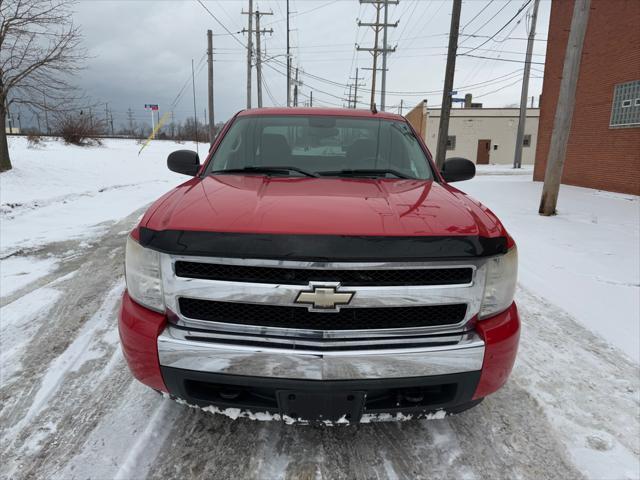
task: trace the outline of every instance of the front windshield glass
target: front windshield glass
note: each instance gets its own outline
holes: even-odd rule
[[[249,116],[237,118],[217,149],[208,167],[208,173],[229,170],[235,171],[247,168],[288,167],[328,176],[385,177],[392,178],[399,176],[422,179],[432,179],[432,173],[425,155],[408,125],[403,122],[382,119],[326,116],[276,115],[270,116]],[[294,171],[280,171],[281,174],[300,175]]]

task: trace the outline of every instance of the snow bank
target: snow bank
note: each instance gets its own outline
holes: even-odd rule
[[[493,210],[503,222],[518,244],[519,254],[519,280],[521,284],[565,310],[588,328],[601,336],[640,363],[640,227],[640,197],[562,185],[560,191],[557,216],[543,217],[537,214],[542,186],[541,182],[532,182],[530,169],[514,175],[503,175],[500,166],[498,175],[491,175],[491,168],[484,167],[482,176],[455,185]]]
[[[168,141],[154,141],[138,156],[139,145],[133,140],[110,139],[105,141],[103,146],[89,147],[78,147],[55,140],[47,141],[44,148],[29,149],[25,138],[11,137],[10,148],[14,169],[0,175],[0,216],[3,226],[0,236],[0,256],[5,257],[18,249],[27,249],[55,241],[62,241],[100,233],[98,224],[119,219],[144,206],[187,178],[168,170],[166,166],[166,155],[177,149],[196,149],[193,143],[179,144]],[[205,156],[207,145],[200,145],[201,156]]]

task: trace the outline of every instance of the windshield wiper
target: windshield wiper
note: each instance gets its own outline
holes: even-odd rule
[[[289,166],[245,166],[247,167],[240,168],[217,170],[211,172],[208,174],[227,174],[248,173],[283,174],[281,173],[294,172],[299,173],[305,176],[312,177],[318,177],[318,175],[309,171],[295,167]]]
[[[390,169],[342,169],[344,170],[318,172],[319,175],[324,176],[349,176],[356,177],[360,176],[364,177],[393,175],[398,178],[407,179],[413,179],[414,177],[405,174],[396,170]]]

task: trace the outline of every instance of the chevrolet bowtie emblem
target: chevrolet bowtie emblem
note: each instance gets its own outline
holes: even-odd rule
[[[309,310],[338,311],[340,305],[348,305],[356,292],[341,292],[337,291],[341,284],[328,285],[326,284],[318,284],[310,283],[311,291],[300,291],[294,303],[309,304]]]

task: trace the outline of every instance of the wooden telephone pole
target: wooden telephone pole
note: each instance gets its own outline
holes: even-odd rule
[[[372,83],[371,90],[370,109],[374,110],[377,72],[382,70],[382,79],[381,98],[380,109],[384,110],[386,82],[386,60],[387,54],[396,51],[395,47],[391,48],[387,46],[387,27],[397,27],[398,21],[392,24],[388,23],[388,5],[391,4],[395,5],[399,3],[399,0],[360,0],[360,4],[373,4],[376,9],[376,19],[374,23],[358,22],[358,27],[371,27],[374,31],[374,46],[370,48],[364,48],[356,46],[357,51],[369,51],[372,55],[373,59],[372,72]],[[381,70],[377,65],[377,60],[381,53],[383,57],[383,66]],[[382,31],[383,37],[383,47],[378,47],[379,35]],[[384,7],[384,21],[380,23],[380,13]]]
[[[565,53],[563,69],[550,144],[547,160],[544,183],[539,210],[540,214],[546,216],[554,215],[555,213],[566,153],[567,144],[572,121],[575,102],[575,95],[579,73],[582,50],[587,27],[590,4],[590,0],[575,0],[569,36]]]
[[[207,30],[208,48],[207,52],[208,58],[208,105],[209,115],[208,119],[209,127],[209,140],[210,146],[213,146],[215,135],[214,103],[213,80],[213,58],[212,35],[212,30]]]
[[[447,59],[443,92],[436,156],[436,166],[440,171],[444,164],[448,139],[448,132],[451,103],[455,69],[461,9],[461,0],[453,0],[452,16],[451,20]]]
[[[240,13],[248,15],[248,29],[243,29],[243,32],[248,32],[247,39],[247,63],[246,96],[246,100],[247,108],[251,108],[252,92],[251,78],[252,78],[251,72],[252,70],[252,52],[253,48],[252,41],[252,34],[253,28],[252,24],[253,18],[253,0],[249,0],[249,8],[248,12],[243,11]]]
[[[291,66],[290,43],[290,7],[289,0],[286,0],[286,40],[287,44],[286,48],[287,78],[287,96],[286,94],[287,102],[287,107],[291,107]]]
[[[525,63],[521,93],[521,97],[519,119],[514,158],[514,168],[521,168],[524,136],[526,121],[528,90],[531,66],[532,53],[536,27],[537,16],[539,4],[539,0],[535,0],[531,20],[531,24],[527,46]]]
[[[260,29],[260,17],[264,15],[273,15],[273,12],[261,12],[257,9],[255,13],[256,27],[255,31],[256,39],[256,65],[257,83],[258,103],[258,107],[262,109],[262,76],[261,63],[262,59],[261,44],[261,37],[262,33],[273,33],[273,29]]]

